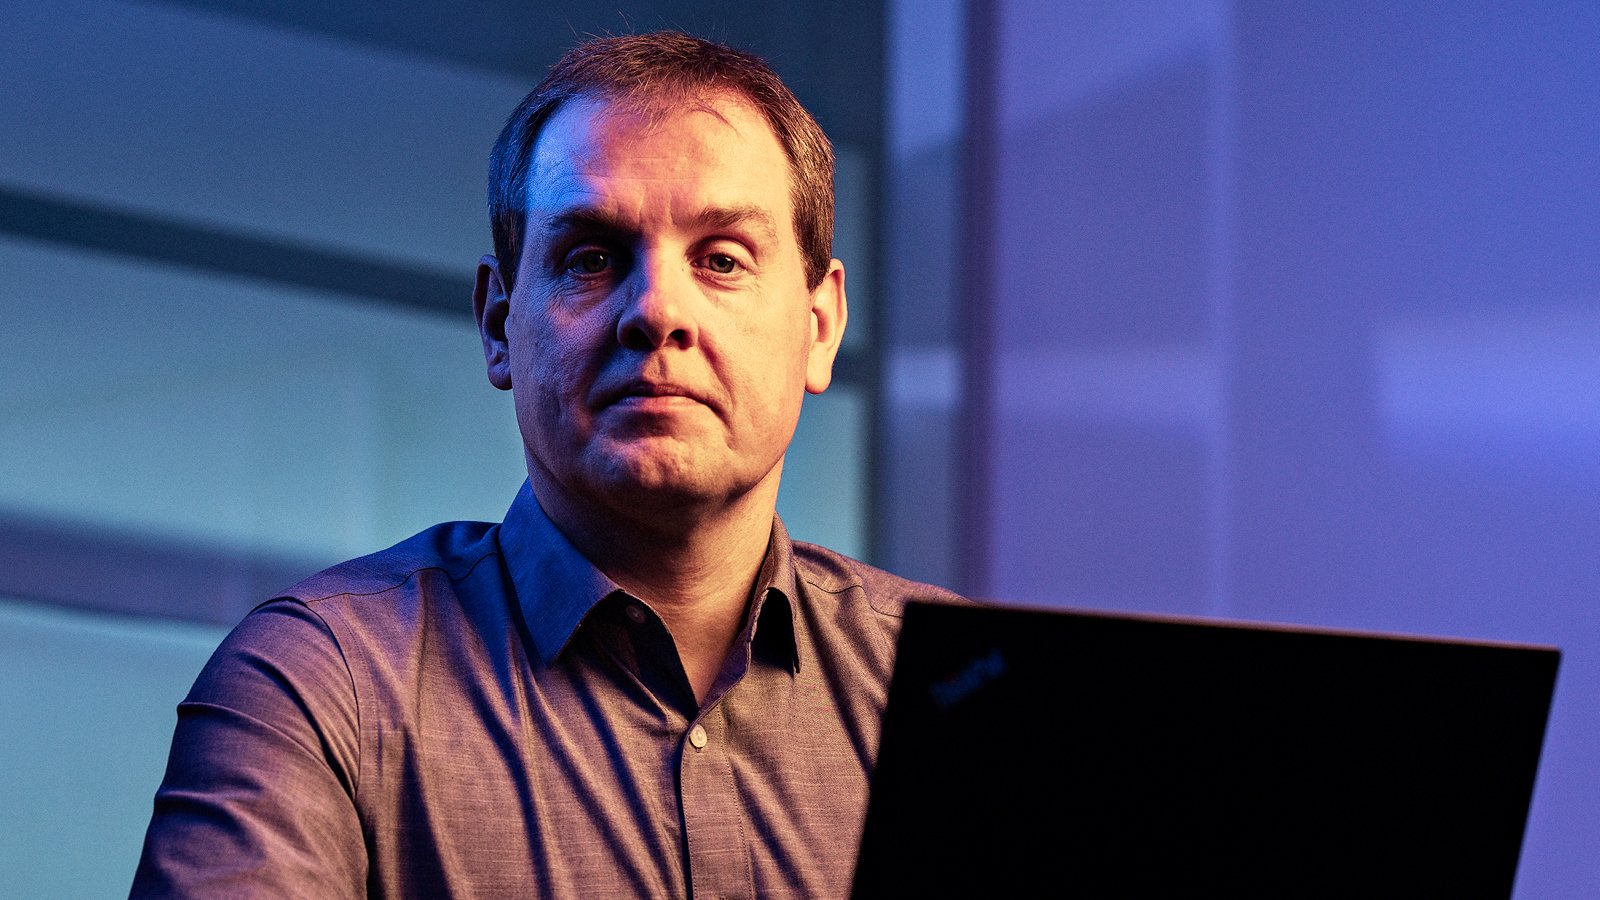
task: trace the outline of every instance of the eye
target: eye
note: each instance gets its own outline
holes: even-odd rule
[[[582,275],[594,275],[602,273],[613,267],[613,259],[611,254],[603,250],[597,249],[588,249],[577,253],[570,257],[567,266],[567,270]]]
[[[739,267],[739,263],[730,255],[722,253],[712,253],[704,257],[704,267],[718,274],[733,274]]]

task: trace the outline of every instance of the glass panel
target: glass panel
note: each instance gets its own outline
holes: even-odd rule
[[[778,505],[780,515],[794,539],[818,543],[858,559],[866,556],[867,449],[867,395],[858,387],[837,383],[824,394],[806,397],[797,433],[787,455]]]
[[[161,779],[176,719],[175,708],[224,633],[220,628],[157,620],[100,615],[26,604],[0,597],[0,768],[0,794],[9,810],[26,812],[26,823],[12,820],[0,845],[0,871],[5,871],[8,897],[110,897],[126,895],[138,858],[154,792]]]
[[[0,243],[0,267],[11,274],[0,286],[0,331],[9,336],[0,377],[0,511],[212,546],[246,547],[280,557],[322,560],[370,552],[443,518],[499,519],[524,474],[510,398],[487,385],[475,329],[469,317],[435,316],[13,241]]]

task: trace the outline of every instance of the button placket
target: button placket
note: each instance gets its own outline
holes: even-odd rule
[[[753,890],[744,814],[727,755],[726,732],[727,723],[719,708],[713,708],[684,733],[679,760],[680,782],[680,809],[683,816],[688,850],[689,879],[694,896],[753,896]]]

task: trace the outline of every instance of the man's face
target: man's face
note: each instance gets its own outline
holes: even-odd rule
[[[504,324],[503,384],[496,379],[496,358],[490,352],[490,380],[513,391],[531,477],[569,500],[625,512],[647,507],[726,504],[760,488],[775,497],[784,452],[792,436],[805,392],[825,389],[844,323],[843,273],[836,261],[818,290],[808,291],[793,224],[788,161],[765,119],[744,101],[723,97],[649,119],[599,101],[570,100],[546,122],[530,163],[526,242]]]

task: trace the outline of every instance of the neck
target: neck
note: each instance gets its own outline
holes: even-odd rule
[[[660,509],[631,504],[625,513],[583,505],[542,479],[532,479],[535,495],[554,523],[596,567],[628,592],[648,603],[667,625],[697,700],[703,703],[744,623],[746,610],[770,542],[777,490],[760,485],[732,504],[719,505],[715,510],[677,507]]]

